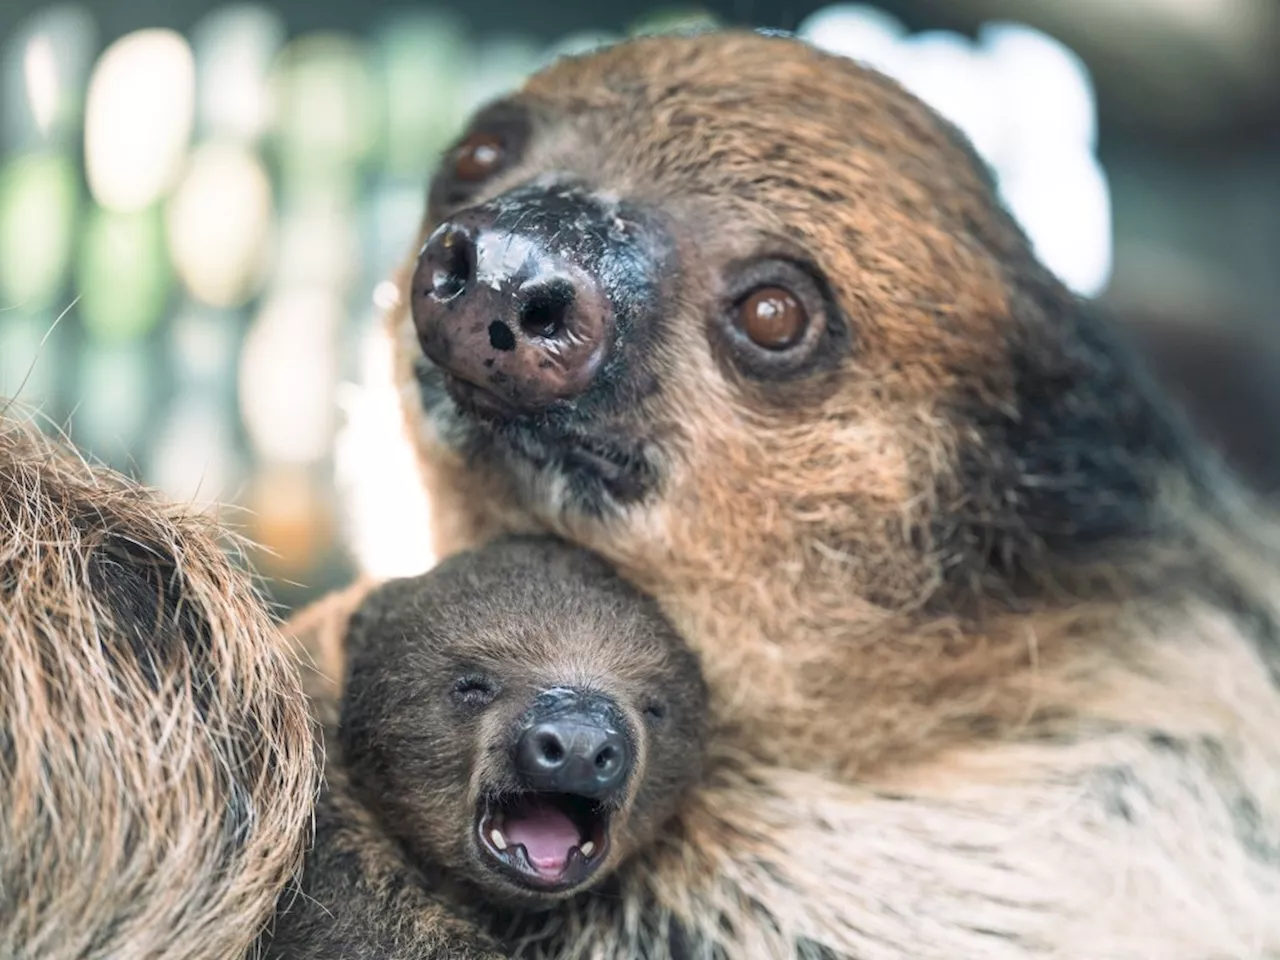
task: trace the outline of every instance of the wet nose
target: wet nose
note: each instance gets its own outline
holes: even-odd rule
[[[532,218],[532,228],[522,228],[520,216],[476,207],[438,226],[422,249],[414,281],[411,311],[425,355],[462,385],[481,412],[529,413],[581,395],[590,385],[603,364],[612,336],[613,310],[593,263],[564,238],[573,231],[572,222],[564,227],[557,250],[555,230],[540,229],[543,220]]]
[[[516,765],[518,771],[532,788],[539,790],[573,794],[596,799],[605,799],[623,786],[630,771],[631,757],[626,741],[619,732],[595,719],[584,716],[569,715],[531,725],[524,731],[517,744]]]

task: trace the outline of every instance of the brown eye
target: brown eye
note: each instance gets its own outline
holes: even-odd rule
[[[484,133],[476,133],[467,138],[455,152],[454,173],[458,179],[469,182],[480,181],[491,175],[500,167],[505,155],[503,141],[496,135]]]
[[[738,304],[734,323],[752,342],[763,348],[771,350],[783,350],[797,343],[802,337],[808,326],[809,320],[808,313],[797,297],[783,287],[767,286],[753,291]]]
[[[818,267],[803,260],[774,256],[724,264],[721,282],[722,298],[708,319],[712,349],[733,376],[761,382],[798,381],[824,369],[837,367],[851,345],[851,330]]]

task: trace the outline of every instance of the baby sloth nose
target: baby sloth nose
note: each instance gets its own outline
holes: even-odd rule
[[[532,723],[522,733],[517,744],[515,763],[517,770],[530,786],[537,790],[573,794],[594,799],[605,799],[624,785],[631,767],[630,751],[623,735],[609,723],[582,710],[573,710],[555,718]]]
[[[464,211],[438,227],[423,247],[413,282],[411,306],[418,337],[427,356],[454,379],[450,385],[471,409],[490,415],[530,413],[583,394],[602,367],[613,339],[614,315],[610,294],[600,276],[609,258],[610,226],[588,195],[566,190],[529,190]]]

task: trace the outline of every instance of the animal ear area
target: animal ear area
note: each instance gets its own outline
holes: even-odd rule
[[[1153,532],[1159,521],[1157,506],[1159,486],[1172,468],[1195,473],[1196,448],[1132,349],[1107,317],[1065,293],[1043,292],[1024,305],[1029,315],[1013,317],[1015,330],[1007,349],[1009,403],[997,406],[981,396],[959,397],[959,415],[975,439],[960,448],[958,481],[969,498],[959,523],[971,544],[1000,540],[999,549],[1045,548],[1059,555],[1115,540],[1140,538]]]

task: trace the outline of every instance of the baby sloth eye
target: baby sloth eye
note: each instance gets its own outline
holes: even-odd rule
[[[490,176],[500,168],[507,152],[501,138],[493,133],[478,132],[471,135],[459,145],[454,154],[453,171],[456,178],[463,181],[472,183],[480,181]]]
[[[656,701],[652,701],[644,707],[643,713],[647,721],[660,721],[666,717],[666,709],[664,704]]]
[[[787,289],[776,286],[766,286],[753,291],[737,304],[735,324],[754,344],[769,350],[783,350],[797,343],[802,337],[809,323],[808,313],[798,298]]]
[[[461,705],[471,707],[479,707],[487,705],[495,699],[498,693],[498,689],[495,683],[488,678],[481,675],[470,674],[457,678],[453,685],[452,694],[454,701]]]

